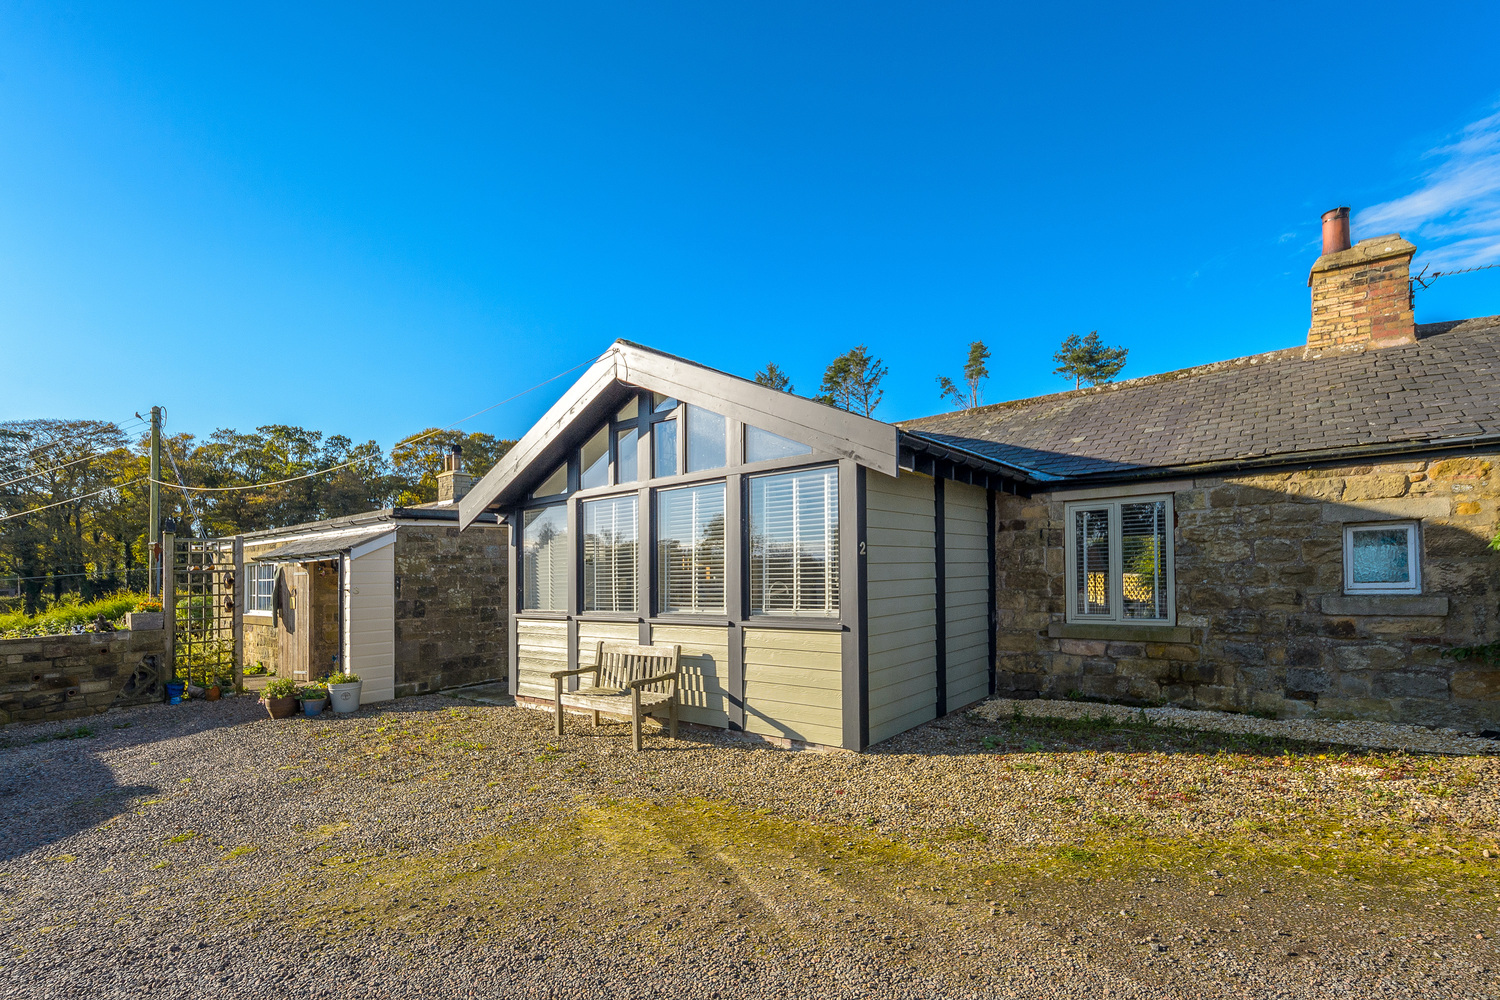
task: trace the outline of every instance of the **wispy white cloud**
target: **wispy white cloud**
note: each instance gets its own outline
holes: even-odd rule
[[[1421,177],[1420,186],[1412,193],[1358,212],[1353,222],[1358,234],[1371,235],[1399,231],[1419,244],[1421,261],[1437,271],[1500,262],[1500,111],[1466,126],[1452,142],[1429,151],[1424,157],[1433,164]]]

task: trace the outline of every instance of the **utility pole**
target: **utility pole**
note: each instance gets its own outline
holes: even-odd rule
[[[150,597],[161,597],[161,569],[167,554],[158,552],[161,538],[159,482],[161,478],[161,408],[153,405],[151,414],[150,465],[148,540],[149,565],[148,590]]]

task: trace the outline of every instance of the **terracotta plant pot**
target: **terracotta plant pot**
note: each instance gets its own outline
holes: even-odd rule
[[[205,698],[210,701],[219,700],[221,696],[221,688],[217,685],[212,685],[207,688]]]
[[[268,698],[264,700],[271,718],[276,719],[288,718],[296,712],[298,704],[298,698],[289,696],[280,698]]]

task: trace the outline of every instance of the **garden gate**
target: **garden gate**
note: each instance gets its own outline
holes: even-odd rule
[[[163,551],[171,553],[171,586],[163,589],[163,606],[172,630],[171,657],[177,679],[206,687],[216,682],[239,689],[243,684],[237,647],[240,634],[241,609],[236,605],[237,584],[242,556],[236,539],[178,538],[169,533],[164,538]]]

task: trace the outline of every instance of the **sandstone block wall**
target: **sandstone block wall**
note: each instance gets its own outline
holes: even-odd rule
[[[244,666],[248,667],[258,663],[264,664],[271,673],[275,673],[278,661],[278,642],[277,631],[270,616],[246,615],[243,620]]]
[[[508,591],[506,561],[507,528],[475,525],[462,532],[450,526],[402,526],[396,543],[395,560],[396,591],[395,620],[396,693],[398,697],[508,677]]]
[[[1197,480],[1174,489],[1175,533],[1176,627],[1070,625],[1065,622],[1063,497],[999,497],[997,542],[998,690],[1002,695],[1063,697],[1072,694],[1129,702],[1177,704],[1294,716],[1355,717],[1480,729],[1500,729],[1500,668],[1442,657],[1447,648],[1500,640],[1500,553],[1491,550],[1500,498],[1500,453],[1471,453],[1414,460]],[[1343,594],[1343,528],[1353,521],[1419,519],[1423,592],[1418,596]]]
[[[124,631],[0,640],[0,724],[22,721],[59,720],[97,714],[112,708],[161,701],[160,672],[165,669],[167,631],[159,629],[148,631]]]

